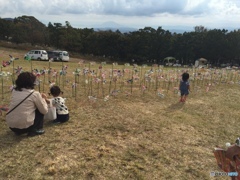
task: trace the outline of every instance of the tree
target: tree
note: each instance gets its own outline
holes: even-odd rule
[[[1,40],[5,40],[12,36],[11,34],[12,30],[12,24],[14,24],[10,21],[6,20],[0,18],[0,38]]]
[[[195,26],[194,28],[195,32],[200,33],[208,31],[207,30],[204,26],[200,25],[201,26]]]
[[[214,30],[209,30],[206,36],[205,41],[206,49],[205,47],[206,58],[212,61],[213,64],[220,64],[227,60],[227,37],[226,39],[227,30],[223,29],[224,30],[216,29],[212,29]]]
[[[226,39],[227,37],[227,48],[226,53],[227,51],[228,59],[230,59],[231,60],[233,64],[240,64],[240,50],[239,52],[240,48],[240,30],[235,30],[232,32],[228,33]]]

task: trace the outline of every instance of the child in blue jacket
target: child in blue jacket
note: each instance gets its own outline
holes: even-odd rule
[[[189,74],[185,72],[185,73],[182,74],[182,80],[180,82],[179,88],[181,95],[180,102],[185,102],[190,90],[190,84],[188,80],[189,78]]]

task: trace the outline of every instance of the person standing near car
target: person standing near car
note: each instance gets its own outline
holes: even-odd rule
[[[48,107],[46,101],[43,97],[46,97],[46,95],[34,90],[35,80],[36,82],[36,77],[33,73],[27,72],[22,72],[18,77],[15,82],[17,86],[13,89],[10,103],[9,110],[6,115],[6,122],[9,128],[17,135],[25,134],[26,132],[30,136],[40,135],[44,133],[43,126],[43,120],[44,116],[48,111]]]

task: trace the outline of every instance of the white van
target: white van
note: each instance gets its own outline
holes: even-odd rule
[[[57,52],[59,55],[59,60],[62,61],[69,61],[70,57],[69,59],[69,53],[66,51],[65,51],[56,50],[52,52]]]
[[[47,50],[33,50],[29,51],[26,55],[25,53],[24,59],[35,60],[44,60],[48,61],[48,55],[46,51]]]

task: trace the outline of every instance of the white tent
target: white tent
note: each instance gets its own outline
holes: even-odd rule
[[[167,57],[163,59],[163,61],[164,65],[169,66],[174,66],[172,65],[176,63],[176,58],[172,57]]]
[[[195,67],[206,67],[208,62],[207,59],[203,58],[200,58],[196,60],[195,63]]]

